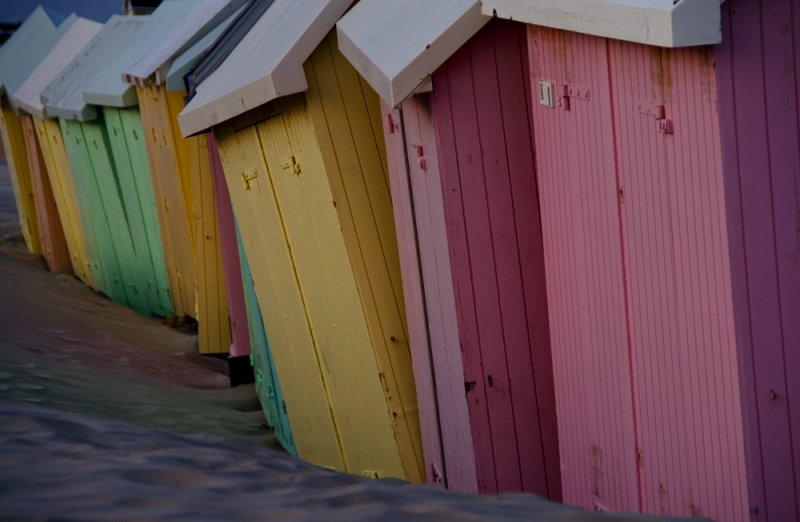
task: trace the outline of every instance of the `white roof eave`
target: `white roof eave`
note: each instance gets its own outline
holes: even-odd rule
[[[337,31],[340,50],[356,69],[386,102],[395,107],[430,78],[431,74],[481,29],[492,18],[481,13],[480,0],[405,0],[401,3],[394,0],[370,0],[360,2],[337,23]]]
[[[483,14],[546,27],[669,48],[716,44],[722,41],[720,4],[725,0],[481,0]]]
[[[200,133],[277,98],[304,91],[308,88],[302,65],[330,31],[351,4],[353,0],[275,0],[250,31],[225,60],[218,69],[197,86],[196,94],[179,115],[179,123],[183,137]]]

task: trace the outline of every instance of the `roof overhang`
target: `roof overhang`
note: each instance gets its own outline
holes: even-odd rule
[[[393,106],[397,105],[423,85],[440,66],[486,24],[492,18],[481,13],[481,0],[362,0],[347,13],[337,24],[339,48],[356,69],[386,102]]]
[[[720,43],[722,38],[721,27],[721,0],[482,0],[482,10],[484,14],[536,25],[668,48],[694,46]]]
[[[180,114],[179,119],[182,135],[187,136],[199,133],[277,98],[306,90],[308,86],[303,67],[304,63],[351,4],[352,0],[276,0],[219,67],[198,86],[195,95]]]
[[[53,79],[58,76],[67,65],[95,35],[102,28],[102,24],[83,18],[78,18],[23,83],[14,93],[13,98],[20,108],[33,115],[40,118],[47,118],[46,110],[40,96],[42,92]]]

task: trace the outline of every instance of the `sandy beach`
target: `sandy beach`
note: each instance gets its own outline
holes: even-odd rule
[[[394,480],[373,480],[322,470],[291,457],[281,450],[265,421],[252,385],[229,388],[226,361],[197,355],[196,335],[141,316],[100,296],[71,276],[46,273],[40,258],[23,253],[6,165],[0,161],[0,519],[229,520],[505,520],[554,521],[669,520],[657,517],[588,513],[524,494],[492,496],[466,495]]]

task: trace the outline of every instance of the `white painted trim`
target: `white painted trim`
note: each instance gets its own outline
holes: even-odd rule
[[[389,105],[397,106],[430,78],[431,74],[487,23],[491,18],[482,14],[480,0],[362,0],[337,23],[339,48],[356,69]]]
[[[721,0],[481,0],[483,14],[542,26],[662,47],[681,47],[721,43],[721,37]]]
[[[179,115],[179,122],[183,136],[196,134],[262,105],[277,98],[307,90],[307,82],[303,68],[304,63],[329,32],[351,4],[352,0],[275,0],[250,31],[225,60],[210,76],[197,87],[196,94]]]

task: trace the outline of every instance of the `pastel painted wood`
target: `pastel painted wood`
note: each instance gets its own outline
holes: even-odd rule
[[[63,272],[71,270],[70,257],[62,225],[55,202],[52,188],[49,179],[47,170],[31,116],[26,116],[21,119],[30,170],[32,186],[42,248],[42,253],[47,263],[48,268],[53,272]]]
[[[86,229],[82,221],[74,184],[67,155],[62,138],[61,130],[57,120],[47,119],[43,120],[33,116],[33,120],[44,161],[66,240],[73,272],[78,278],[91,287],[95,287],[85,234]]]
[[[529,26],[531,85],[552,81],[556,92],[576,93],[550,107],[532,99],[543,228],[565,501],[589,508],[705,516],[728,521],[749,520],[730,279],[714,64],[708,49],[660,50],[639,45]],[[581,153],[574,154],[563,137],[571,136]]]

